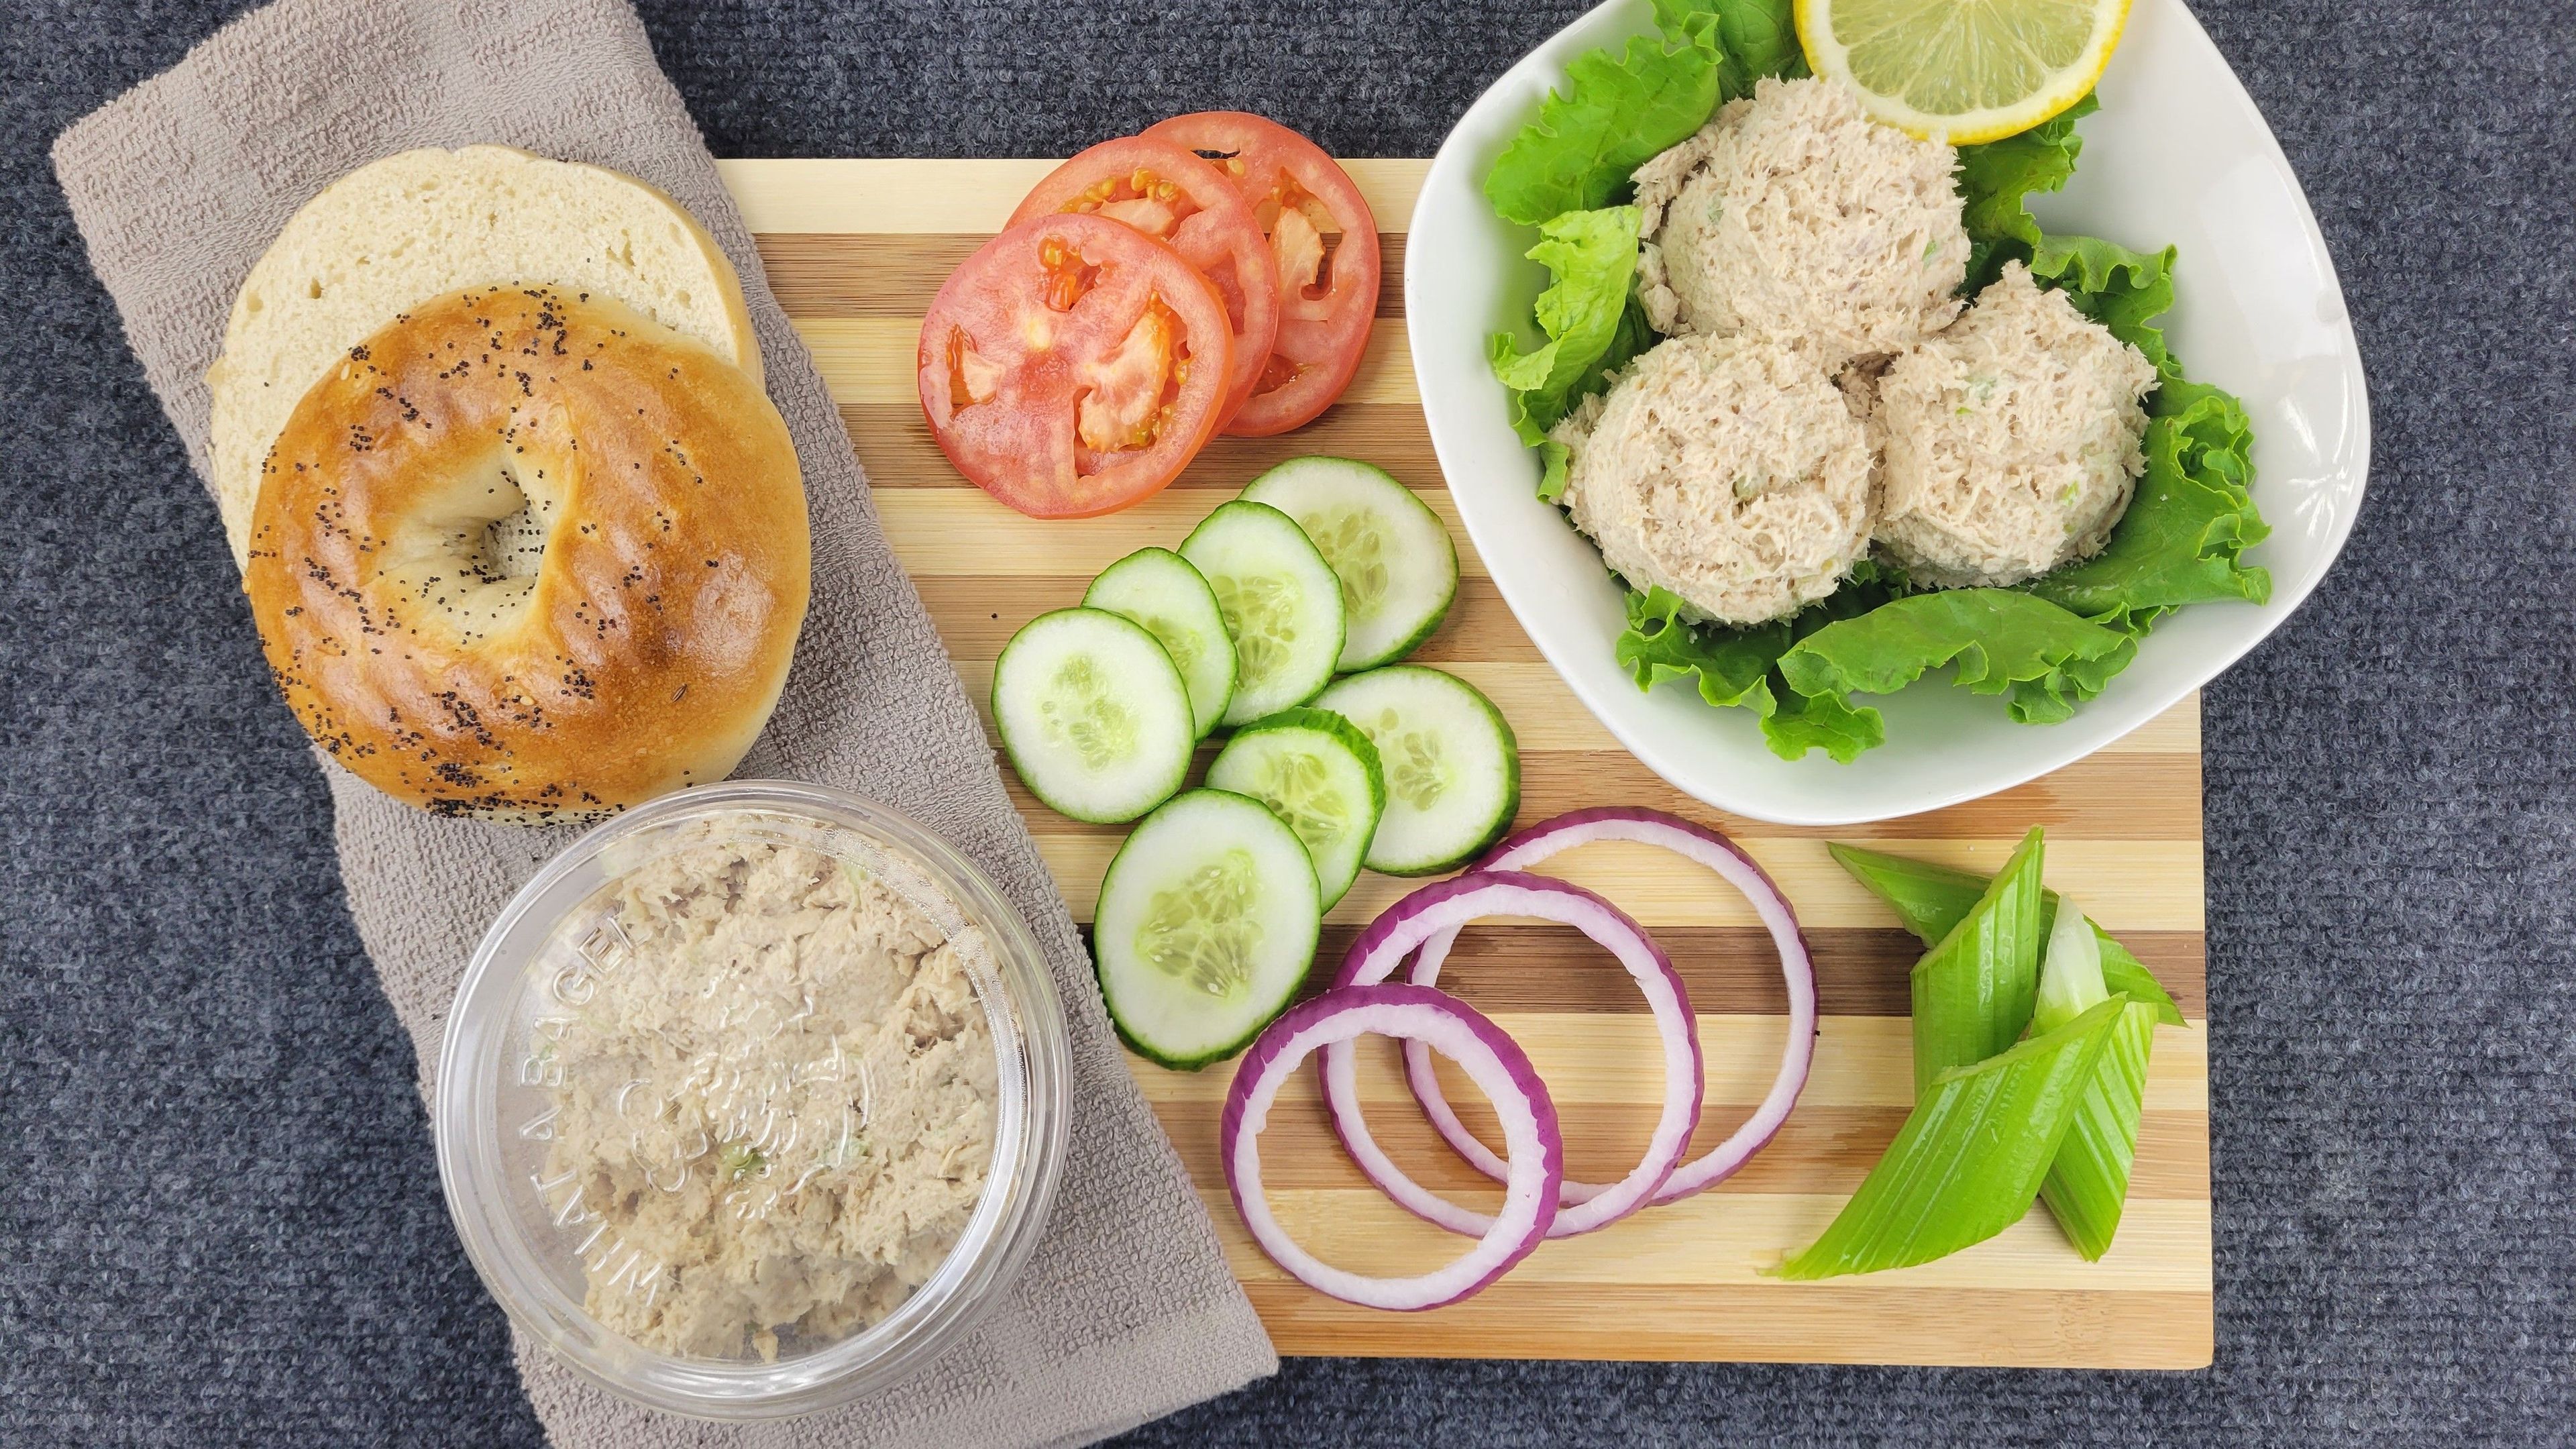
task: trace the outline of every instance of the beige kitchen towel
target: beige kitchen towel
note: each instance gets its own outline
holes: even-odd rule
[[[208,386],[233,292],[291,211],[350,168],[407,148],[494,142],[619,169],[665,188],[707,224],[739,269],[761,339],[769,384],[803,461],[815,539],[812,606],[782,703],[742,774],[807,779],[847,788],[905,811],[954,842],[999,881],[1047,949],[1072,1033],[1071,1158],[1047,1234],[1021,1280],[970,1341],[906,1384],[847,1410],[745,1430],[717,1427],[638,1410],[577,1378],[521,1334],[517,1352],[527,1391],[554,1442],[569,1449],[705,1445],[1049,1445],[1086,1443],[1273,1372],[1277,1362],[1175,1154],[1123,1066],[1072,922],[1001,783],[977,718],[915,592],[890,553],[838,414],[810,357],[769,290],[749,233],[696,129],[624,0],[284,0],[232,24],[164,73],[73,125],[54,144],[56,172],[137,357],[202,475],[208,475]],[[399,805],[327,763],[347,900],[390,999],[413,1036],[426,1088],[456,983],[486,923],[571,833],[435,819]]]

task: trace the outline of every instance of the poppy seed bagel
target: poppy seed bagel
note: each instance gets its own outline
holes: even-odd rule
[[[252,521],[244,583],[274,676],[307,732],[342,765],[394,797],[434,812],[524,822],[597,816],[732,771],[763,726],[783,687],[809,593],[809,531],[798,461],[784,424],[757,383],[715,352],[621,304],[544,287],[474,289],[421,303],[356,347],[301,399],[270,452]]]
[[[555,160],[495,144],[402,152],[359,167],[325,187],[292,215],[246,277],[232,303],[221,356],[210,370],[210,473],[235,562],[242,563],[265,455],[303,394],[353,347],[413,303],[473,286],[546,285],[623,303],[709,346],[759,381],[762,373],[758,344],[734,269],[714,240],[687,210],[646,182],[604,168]]]

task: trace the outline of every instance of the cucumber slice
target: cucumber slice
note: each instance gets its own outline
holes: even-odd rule
[[[1040,615],[1015,633],[997,660],[992,689],[992,710],[1005,750],[1022,781],[1048,806],[1077,820],[1112,824],[1140,816],[1180,789],[1191,763],[1197,735],[1187,689],[1164,646],[1143,627],[1112,612],[1079,607]]]
[[[1263,804],[1244,796],[1204,787],[1176,797],[1139,824],[1118,852],[1104,877],[1095,916],[1093,953],[1107,1009],[1121,1037],[1139,1053],[1167,1067],[1195,1069],[1237,1053],[1286,1007],[1313,963],[1322,908],[1312,861],[1296,834]]]
[[[1204,576],[1216,598],[1238,658],[1238,681],[1220,723],[1241,725],[1309,700],[1330,681],[1345,638],[1342,594],[1337,576],[1295,522],[1274,507],[1237,499],[1220,505],[1185,539],[1178,552]]]
[[[1426,875],[1463,865],[1488,847],[1508,829],[1519,802],[1519,767],[1515,737],[1500,712],[1475,688],[1442,671],[1407,665],[1379,669],[1339,680],[1316,700],[1316,707],[1341,713],[1371,738],[1378,749],[1387,788],[1387,806],[1364,860],[1367,868],[1391,875]]]
[[[1207,785],[1258,799],[1283,819],[1305,844],[1312,858],[1325,910],[1339,901],[1357,877],[1387,800],[1379,755],[1368,737],[1339,714],[1311,708],[1294,708],[1254,722],[1237,731],[1209,768]]]
[[[1455,598],[1459,567],[1453,542],[1439,517],[1413,492],[1382,469],[1347,457],[1311,456],[1284,461],[1248,484],[1240,497],[1276,507],[1297,521],[1342,582],[1348,633],[1336,668],[1345,674],[1389,664],[1409,654],[1438,628]]]
[[[1213,593],[1197,569],[1176,553],[1152,546],[1123,557],[1095,578],[1081,601],[1084,607],[1113,612],[1148,629],[1163,645],[1181,674],[1191,703],[1197,736],[1203,738],[1215,728],[1236,686],[1237,658]]]

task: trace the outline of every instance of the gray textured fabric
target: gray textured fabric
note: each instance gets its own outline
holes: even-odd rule
[[[2212,688],[2206,700],[2217,1367],[2181,1375],[1292,1359],[1276,1377],[1130,1436],[1148,1446],[2180,1445],[2558,1445],[2576,1432],[2576,652],[2561,571],[2576,547],[2576,230],[2576,24],[2562,0],[2192,0],[2283,141],[2332,246],[2370,369],[2376,445],[2370,497],[2342,562],[2286,629]],[[0,372],[1,579],[0,846],[0,1439],[50,1444],[534,1444],[539,1432],[510,1369],[506,1335],[446,1228],[403,1037],[362,958],[336,884],[326,795],[262,672],[215,521],[88,271],[42,149],[65,123],[178,58],[239,0],[15,0],[0,17],[0,252],[15,324]],[[1267,111],[1353,154],[1425,154],[1484,83],[1580,8],[1576,0],[1235,0],[1122,10],[1009,0],[646,0],[656,53],[719,155],[1056,155],[1178,110],[1221,104]]]
[[[1016,1286],[973,1335],[929,1370],[843,1410],[750,1430],[720,1429],[642,1410],[592,1386],[522,1333],[517,1354],[535,1409],[557,1446],[1054,1444],[1090,1442],[1273,1371],[1277,1362],[1170,1145],[1126,1072],[1069,915],[1002,787],[983,732],[921,604],[883,538],[837,411],[812,361],[763,281],[749,234],[625,0],[283,0],[230,26],[187,59],[68,129],[55,147],[56,170],[146,376],[194,457],[205,460],[209,395],[204,380],[240,281],[296,205],[355,166],[408,147],[490,141],[617,168],[661,186],[704,220],[742,273],[771,386],[803,461],[814,540],[813,600],[785,695],[741,773],[813,780],[854,790],[910,813],[990,871],[1045,945],[1072,1032],[1071,1135],[1065,1177],[1045,1236]],[[476,941],[516,888],[576,833],[431,818],[327,767],[348,908],[431,1085],[448,1005]]]

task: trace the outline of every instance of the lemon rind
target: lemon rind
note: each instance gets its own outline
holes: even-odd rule
[[[2124,32],[2133,0],[2119,0],[2109,8],[2108,25],[2100,25],[2082,57],[2056,73],[2049,84],[2015,104],[1947,115],[1919,111],[1899,99],[1869,90],[1850,76],[1847,50],[1813,21],[1818,0],[1795,0],[1793,17],[1803,53],[1814,74],[1836,78],[1853,89],[1872,118],[1921,139],[1945,141],[1954,146],[1981,144],[2024,132],[2062,113],[2095,88]]]

